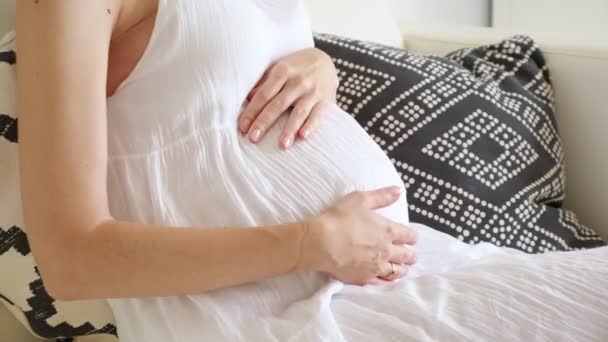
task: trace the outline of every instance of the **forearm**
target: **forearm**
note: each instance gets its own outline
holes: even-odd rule
[[[298,223],[269,227],[245,228],[175,228],[113,221],[109,221],[78,237],[71,252],[73,259],[67,269],[70,284],[63,294],[64,299],[165,296],[197,293],[256,281],[302,270],[299,263],[302,237],[305,233],[303,225]]]

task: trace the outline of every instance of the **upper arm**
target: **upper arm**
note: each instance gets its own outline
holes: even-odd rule
[[[42,270],[45,260],[64,248],[68,236],[74,236],[93,227],[100,221],[109,218],[106,191],[107,146],[106,115],[106,81],[109,45],[115,20],[118,13],[120,0],[87,1],[75,0],[18,0],[17,5],[17,64],[21,187],[25,222],[34,254]]]

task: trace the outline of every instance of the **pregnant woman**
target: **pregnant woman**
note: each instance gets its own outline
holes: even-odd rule
[[[217,310],[238,316],[241,307],[252,309],[242,319],[280,310],[271,296],[289,296],[292,302],[311,296],[327,278],[318,270],[350,284],[375,284],[401,278],[414,258],[415,232],[407,227],[407,208],[400,190],[401,180],[385,155],[350,116],[329,102],[335,95],[337,76],[329,58],[314,48],[305,9],[299,1],[270,0],[220,1],[119,0],[84,3],[77,1],[19,1],[18,26],[20,63],[22,160],[25,211],[34,250],[49,291],[59,299],[185,295],[153,299],[111,300],[118,321],[125,319],[149,326],[191,326],[189,334],[206,321],[222,319]],[[130,323],[126,331],[119,324],[124,341],[142,340],[138,326]],[[353,191],[395,186],[388,189],[347,195]],[[388,221],[372,211],[383,207]],[[282,114],[291,106],[291,115]],[[259,281],[254,285],[234,286]]]
[[[311,29],[302,2],[295,0],[117,0],[95,1],[65,0],[45,1],[18,1],[17,15],[21,177],[25,217],[32,249],[49,293],[59,299],[108,298],[117,322],[120,341],[267,341],[362,340],[418,337],[411,310],[416,311],[416,295],[398,297],[399,277],[439,271],[447,266],[445,252],[464,255],[468,247],[429,229],[419,229],[425,240],[428,262],[415,269],[417,230],[409,226],[402,181],[386,156],[355,121],[333,103],[337,80],[330,58],[313,48]],[[480,246],[467,258],[474,259],[487,250],[499,257],[518,253],[501,251],[489,246]],[[463,337],[446,330],[443,337]]]

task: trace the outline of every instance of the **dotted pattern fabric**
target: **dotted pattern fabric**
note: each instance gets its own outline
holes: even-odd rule
[[[529,37],[517,36],[496,44],[457,51],[445,57],[423,56],[387,46],[324,34],[315,34],[315,45],[331,56],[338,70],[340,85],[338,92],[338,105],[353,115],[390,157],[406,184],[411,221],[428,225],[468,243],[489,242],[518,249],[530,253],[587,248],[606,245],[592,229],[580,224],[573,213],[561,208],[565,190],[564,157],[555,119],[553,91],[543,54]]]

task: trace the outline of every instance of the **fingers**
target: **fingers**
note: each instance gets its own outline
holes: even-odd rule
[[[292,144],[297,137],[306,138],[319,124],[323,112],[327,103],[335,103],[338,83],[339,81],[336,69],[330,57],[326,53],[311,47],[283,57],[268,69],[247,95],[249,102],[239,117],[238,127],[241,132],[248,135],[251,141],[258,142],[275,122],[278,117],[290,106],[296,107],[289,123],[281,137],[280,145],[285,148]],[[304,101],[299,105],[299,99]],[[294,87],[287,84],[294,83]]]
[[[376,277],[376,278],[371,279],[367,284],[363,284],[365,285],[369,284],[370,285],[385,285],[391,283],[391,281],[385,280],[381,278]]]
[[[389,236],[392,240],[394,244],[407,244],[411,245],[416,244],[418,238],[418,234],[416,230],[409,226],[395,223],[387,219],[387,231]]]
[[[276,96],[268,103],[254,120],[250,127],[248,135],[250,140],[255,143],[259,142],[266,132],[276,121],[302,94],[303,90],[298,83],[289,81],[277,96]]]
[[[302,97],[298,100],[294,108],[291,112],[283,130],[280,140],[280,146],[283,148],[287,148],[294,142],[296,134],[300,129],[303,125],[315,105],[315,98],[310,95]]]
[[[258,115],[264,108],[281,90],[287,81],[288,77],[287,73],[281,72],[283,68],[273,68],[268,74],[266,80],[257,87],[245,109],[241,114],[239,120],[239,128],[242,133],[247,133],[250,131],[251,125]]]
[[[391,256],[389,262],[400,264],[404,264],[411,265],[415,264],[416,260],[416,252],[414,247],[409,245],[393,245],[391,248]]]
[[[300,128],[298,133],[300,137],[305,139],[318,125],[321,120],[322,116],[322,112],[326,109],[327,104],[323,102],[318,102],[314,106],[304,125]]]
[[[368,191],[354,192],[351,197],[362,202],[362,205],[367,209],[377,209],[386,207],[394,203],[398,200],[401,195],[401,188],[394,186],[384,188]]]
[[[248,101],[252,101],[251,100],[259,88],[261,84],[263,84],[266,80],[270,71],[267,70],[258,81],[251,90],[246,97]]]
[[[376,277],[371,279],[354,282],[353,284],[361,286],[370,285],[384,285],[389,284],[393,282],[406,276],[409,271],[409,267],[406,265],[396,264],[392,264],[387,262],[383,264],[382,270]]]
[[[380,268],[380,271],[377,276],[371,279],[360,281],[354,283],[361,286],[368,285],[385,285],[402,278],[408,274],[409,270],[409,266],[403,264],[388,262],[384,262]]]
[[[403,277],[409,272],[409,266],[395,263],[386,262],[388,263],[383,264],[382,271],[378,274],[378,279],[390,282]]]

